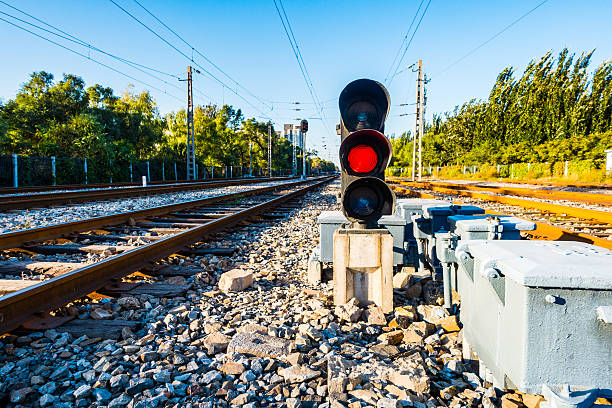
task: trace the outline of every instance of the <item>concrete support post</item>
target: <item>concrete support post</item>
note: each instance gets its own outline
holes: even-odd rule
[[[230,179],[233,178],[233,166],[230,166],[230,173],[229,177]]]
[[[356,298],[362,306],[374,303],[382,309],[384,313],[389,313],[393,311],[393,236],[385,229],[358,230],[342,228],[334,232],[333,245],[334,299],[334,305],[346,304],[351,298]]]
[[[147,177],[147,181],[150,181],[151,180],[150,175],[150,165],[149,161],[146,161],[147,176],[145,177]]]
[[[162,162],[162,181],[165,181],[165,169],[164,162]]]
[[[196,162],[194,166],[195,166],[194,180],[195,180],[199,178],[198,174],[199,174],[198,164]]]
[[[88,184],[88,171],[87,162],[87,158],[85,158],[84,161],[84,170],[85,184]]]
[[[214,166],[211,166],[211,179],[214,179]]]
[[[13,174],[13,187],[17,189],[19,185],[18,180],[18,158],[17,154],[12,154]]]
[[[147,178],[146,176],[142,176],[142,187],[146,187],[147,185]]]
[[[178,177],[177,168],[176,162],[174,162],[174,169],[175,181],[178,181]]]
[[[129,178],[131,184],[133,181],[133,166],[131,162],[130,161],[129,168]]]
[[[56,158],[57,157],[53,156],[51,158],[51,163],[52,181],[52,185],[55,186],[57,185],[56,180]]]
[[[564,167],[564,176],[567,177],[568,175],[568,163],[570,162],[566,161],[565,160]]]

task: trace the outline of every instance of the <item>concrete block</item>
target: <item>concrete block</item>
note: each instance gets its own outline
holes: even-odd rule
[[[253,275],[251,272],[239,269],[234,269],[229,271],[222,274],[219,281],[218,285],[220,290],[224,292],[237,291],[241,291],[249,287],[253,282]]]
[[[359,230],[345,229],[341,228],[334,233],[333,248],[334,294],[334,304],[341,305],[346,303],[352,298],[356,298],[362,305],[375,304],[381,308],[384,313],[389,313],[393,311],[393,238],[387,229]]]
[[[317,285],[321,283],[322,279],[322,263],[317,253],[313,251],[309,258],[308,263],[308,283],[313,285]]]

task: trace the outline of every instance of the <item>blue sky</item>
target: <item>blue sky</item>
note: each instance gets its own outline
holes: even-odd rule
[[[337,98],[343,87],[355,78],[366,77],[383,81],[421,1],[306,1],[284,0],[284,5],[319,99],[323,102],[325,120],[316,112],[272,0],[200,1],[177,1],[139,0],[142,4],[261,100],[267,101],[266,106],[243,90],[238,90],[257,110],[207,76],[195,76],[196,103],[223,102],[242,108],[248,118],[263,114],[272,118],[278,129],[285,123],[294,123],[297,117],[312,117],[307,143],[319,151],[322,157],[336,160],[338,141],[334,127],[338,121]],[[539,0],[493,1],[470,1],[432,0],[402,64],[403,69],[420,58],[429,77],[427,115],[449,111],[455,106],[473,98],[486,98],[497,74],[509,64],[521,71],[529,60],[567,47],[575,53],[595,49],[592,67],[612,58],[611,0],[576,1],[550,0],[500,36],[445,72],[439,72],[542,1]],[[189,61],[129,17],[109,0],[69,0],[25,1],[6,0],[11,4],[103,50],[166,72],[183,76]],[[82,76],[88,85],[96,83],[112,87],[120,95],[132,82],[135,92],[150,88],[141,84],[0,21],[0,36],[3,40],[0,82],[0,100],[11,99],[31,72],[45,69],[60,78],[64,72]],[[167,76],[168,85],[86,48],[61,42],[178,97],[150,89],[162,113],[184,108],[185,84]],[[387,135],[414,128],[414,116],[398,116],[415,111],[413,106],[399,107],[399,103],[413,103],[415,98],[415,74],[408,70],[394,78],[389,87],[393,106],[386,127]],[[190,57],[191,50],[149,16],[132,0],[115,0]],[[227,83],[232,83],[196,54],[196,61]],[[15,15],[19,14],[0,2],[0,11]],[[293,101],[302,102],[303,111],[294,111]],[[322,147],[324,139],[328,148],[325,152]]]

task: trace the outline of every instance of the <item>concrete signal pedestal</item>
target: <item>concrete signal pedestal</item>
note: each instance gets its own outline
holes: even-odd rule
[[[346,303],[353,297],[357,299],[361,305],[374,304],[382,308],[384,313],[389,313],[393,311],[393,237],[387,229],[371,229],[361,230],[340,228],[334,232],[333,241],[334,304],[341,305]]]

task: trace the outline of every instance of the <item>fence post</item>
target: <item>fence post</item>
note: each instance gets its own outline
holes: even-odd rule
[[[52,155],[51,160],[52,179],[52,185],[55,186],[56,186],[56,157]]]
[[[162,181],[165,181],[165,173],[164,162],[162,162]]]
[[[88,184],[88,171],[87,162],[87,158],[84,158],[84,168],[85,184]]]
[[[133,167],[131,161],[129,164],[129,178],[131,184],[133,181]]]
[[[17,154],[12,154],[13,174],[13,187],[16,188],[19,186],[18,179],[18,158]]]
[[[175,161],[174,164],[174,169],[175,181],[178,181],[177,170],[177,166]]]
[[[150,176],[150,165],[149,161],[146,161],[147,175],[147,181],[151,182],[150,181],[151,179]]]
[[[565,161],[564,168],[564,176],[567,177],[568,175],[568,161]]]

